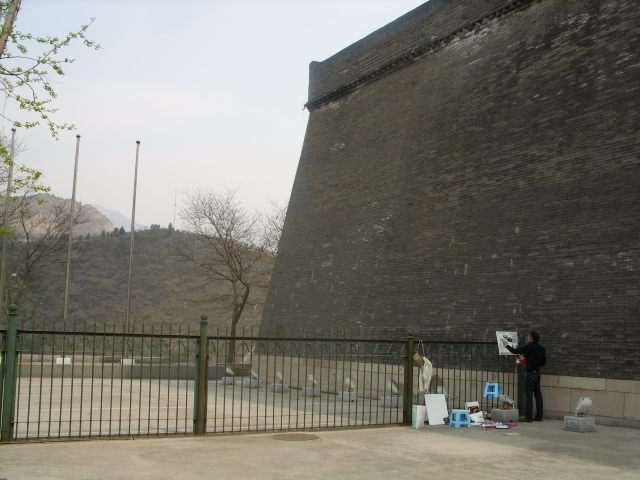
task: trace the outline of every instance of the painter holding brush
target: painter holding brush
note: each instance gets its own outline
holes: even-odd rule
[[[540,388],[540,368],[546,364],[546,358],[545,349],[539,343],[540,336],[538,332],[531,330],[528,336],[528,343],[524,346],[520,348],[514,348],[510,346],[506,340],[502,340],[502,344],[513,354],[524,354],[526,361],[526,371],[525,392],[526,396],[525,405],[526,409],[524,422],[542,421],[543,413],[543,399]],[[536,404],[536,416],[533,418],[533,399],[534,395]]]

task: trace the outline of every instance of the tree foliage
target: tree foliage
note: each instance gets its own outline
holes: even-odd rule
[[[0,35],[0,89],[8,100],[14,101],[20,109],[30,114],[30,120],[21,121],[8,119],[2,112],[1,116],[12,122],[15,127],[32,128],[44,122],[55,139],[59,131],[74,129],[73,125],[56,123],[51,116],[57,110],[51,105],[56,96],[51,75],[65,76],[64,68],[75,60],[64,56],[60,52],[74,41],[80,41],[89,48],[100,49],[100,45],[86,37],[86,31],[95,19],[62,37],[39,36],[17,30],[15,26],[21,0],[0,0],[0,21],[3,25]]]
[[[11,161],[10,156],[10,146],[11,142],[10,138],[0,132],[0,153],[6,160],[0,164],[0,201],[4,212],[4,208],[8,207],[8,225],[4,226],[4,218],[1,219],[3,224],[0,228],[0,237],[13,234],[16,230],[11,225],[15,223],[15,218],[18,214],[25,199],[37,195],[50,192],[50,188],[41,183],[42,176],[42,172]],[[13,166],[11,189],[9,193],[9,200],[8,205],[6,200],[7,194],[7,185],[9,174],[9,170]],[[17,143],[15,147],[14,158],[27,149],[22,143]]]

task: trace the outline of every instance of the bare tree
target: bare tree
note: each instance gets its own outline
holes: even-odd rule
[[[46,198],[27,189],[16,201],[11,215],[10,226],[13,232],[9,237],[9,254],[7,272],[6,301],[3,305],[14,303],[19,306],[21,302],[25,288],[39,278],[45,269],[53,264],[66,263],[70,214],[70,202],[64,201],[54,201],[51,197]],[[77,203],[77,209],[74,213],[74,226],[87,222],[81,205]],[[72,248],[76,250],[86,243],[81,236],[74,240]]]
[[[227,363],[234,363],[235,341],[237,325],[245,308],[250,303],[250,296],[254,288],[263,288],[265,271],[270,269],[268,243],[263,227],[263,215],[259,212],[251,212],[244,208],[236,198],[236,190],[219,193],[206,189],[199,189],[191,193],[187,192],[184,196],[184,206],[179,213],[185,234],[177,238],[172,247],[172,254],[176,259],[190,263],[195,268],[195,274],[202,279],[200,290],[205,293],[205,297],[195,301],[199,303],[212,303],[224,307],[231,315],[230,347],[227,356]],[[206,288],[218,282],[227,285],[222,290]]]
[[[277,201],[269,198],[270,208],[263,214],[263,226],[266,242],[267,249],[274,259],[276,256],[288,208],[288,201],[281,204]]]

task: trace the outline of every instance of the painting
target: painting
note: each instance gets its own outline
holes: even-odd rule
[[[502,344],[503,340],[506,340],[509,346],[513,348],[518,348],[518,341],[517,332],[496,331],[497,340],[499,351],[499,355],[514,355]]]

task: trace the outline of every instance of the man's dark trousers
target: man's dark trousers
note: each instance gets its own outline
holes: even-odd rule
[[[542,419],[543,413],[543,400],[540,388],[540,371],[536,372],[526,372],[525,391],[526,396],[525,405],[526,410],[525,417],[527,419],[533,419],[533,398],[535,395],[536,407],[536,419]]]

